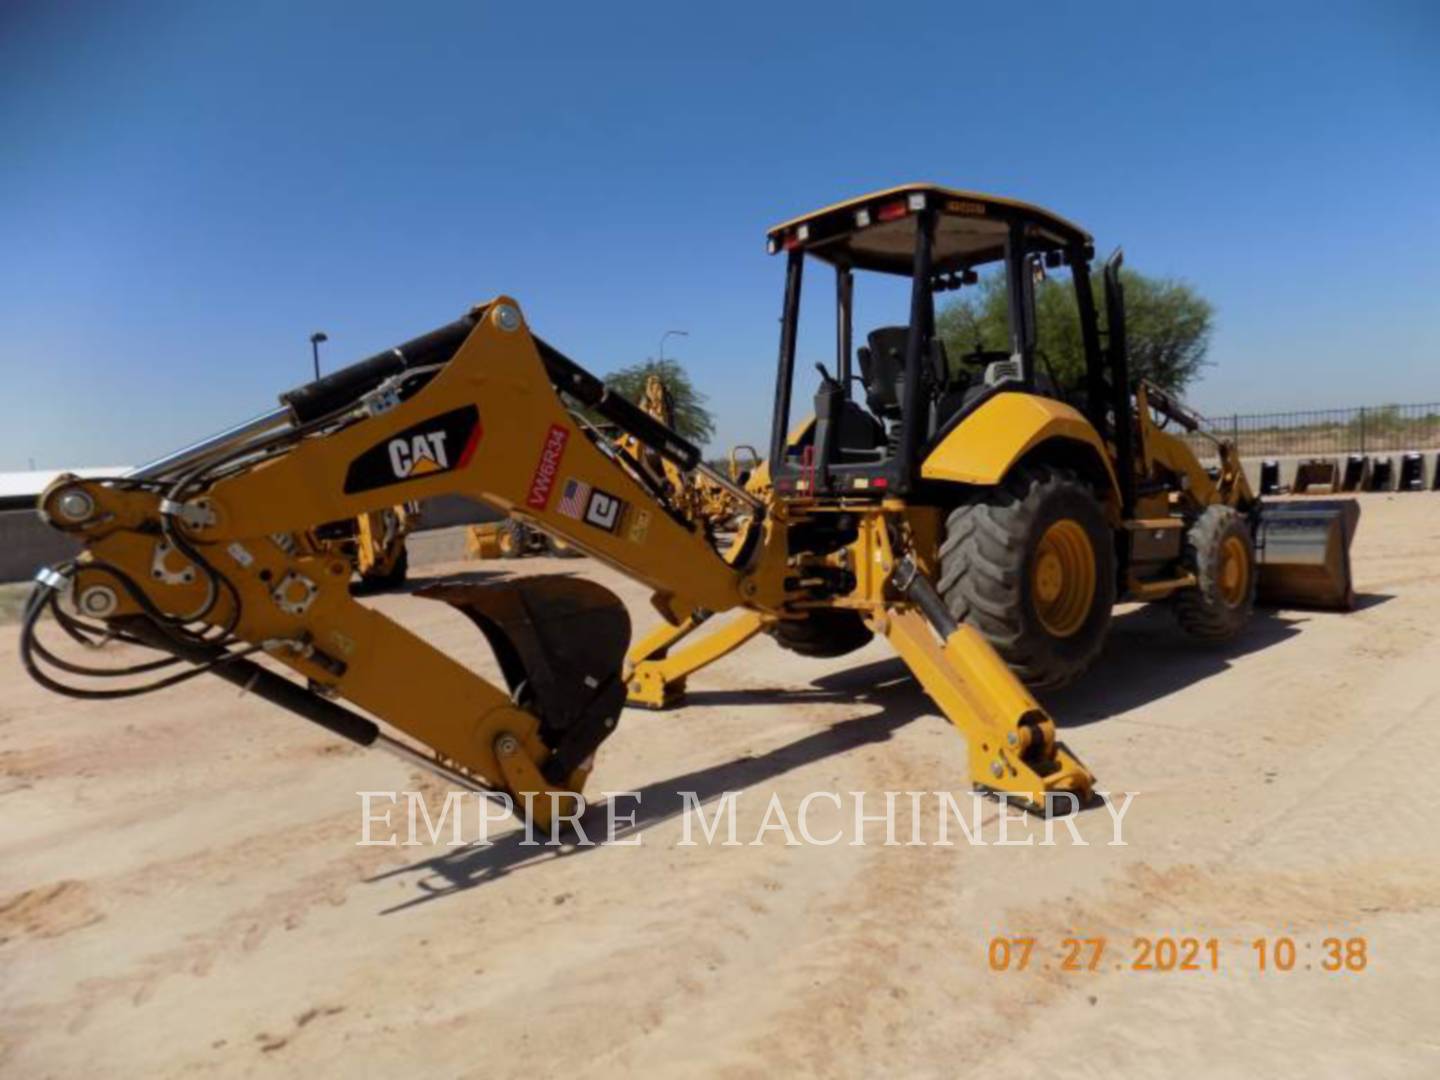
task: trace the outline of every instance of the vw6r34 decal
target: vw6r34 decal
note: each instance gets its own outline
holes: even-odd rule
[[[344,494],[353,494],[409,480],[432,476],[462,468],[470,461],[482,432],[478,409],[472,404],[424,420],[370,447],[351,462],[345,479]]]

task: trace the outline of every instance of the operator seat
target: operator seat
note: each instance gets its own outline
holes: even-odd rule
[[[904,376],[904,354],[909,330],[905,326],[880,327],[867,334],[867,345],[857,350],[862,382],[865,389],[867,406],[874,415],[883,420],[898,420],[901,416]]]
[[[904,356],[909,330],[903,325],[875,329],[867,337],[868,346],[857,350],[862,382],[865,387],[867,404],[874,415],[891,423],[891,439],[898,439],[904,389]],[[963,405],[967,379],[952,377],[945,346],[939,338],[930,341],[926,357],[922,365],[922,384],[924,395],[921,406],[927,437]]]

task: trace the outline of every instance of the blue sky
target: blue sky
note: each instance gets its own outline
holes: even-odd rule
[[[1123,243],[1131,267],[1190,280],[1219,310],[1209,369],[1189,398],[1207,413],[1440,399],[1440,8],[1432,3],[1303,4],[840,4],[40,3],[0,3],[0,371],[0,469],[137,462],[273,406],[275,395],[307,378],[310,331],[328,331],[323,361],[334,367],[430,329],[499,291],[517,296],[537,331],[599,373],[653,354],[665,329],[688,330],[666,350],[684,361],[719,416],[717,445],[766,438],[782,270],[762,249],[765,226],[836,199],[920,178],[1031,199],[1087,225],[1103,251]]]

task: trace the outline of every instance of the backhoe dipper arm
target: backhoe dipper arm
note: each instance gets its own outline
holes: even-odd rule
[[[502,297],[424,339],[335,374],[289,395],[292,427],[114,482],[61,477],[41,498],[42,515],[86,544],[72,570],[45,579],[28,612],[22,649],[33,643],[34,617],[66,587],[79,617],[103,620],[108,630],[218,672],[346,737],[368,744],[380,735],[370,722],[333,701],[340,697],[423,742],[445,772],[521,797],[581,789],[594,750],[614,727],[626,694],[620,668],[629,636],[629,619],[617,598],[596,584],[567,577],[533,578],[486,587],[445,584],[421,592],[460,607],[489,637],[510,689],[496,687],[392,620],[351,599],[349,561],[317,548],[307,537],[316,525],[443,494],[463,494],[524,517],[656,590],[658,605],[680,623],[691,611],[733,609],[755,587],[653,493],[568,411],[561,389],[628,422],[627,402],[605,401],[604,385],[530,335],[514,302]],[[262,650],[306,679],[308,689],[257,667],[242,654]],[[666,428],[657,424],[643,433],[672,459],[695,451]],[[26,664],[50,686],[86,695],[39,674],[34,653],[26,651]],[[551,809],[542,799],[530,811],[543,822]]]

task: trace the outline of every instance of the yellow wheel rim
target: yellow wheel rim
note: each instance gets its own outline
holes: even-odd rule
[[[1096,565],[1094,549],[1084,528],[1071,519],[1063,519],[1052,524],[1042,536],[1036,549],[1031,569],[1031,592],[1034,609],[1044,629],[1054,637],[1070,637],[1082,627],[1092,608],[1096,590]]]
[[[1221,547],[1221,556],[1219,572],[1219,586],[1222,599],[1229,607],[1236,607],[1242,604],[1248,593],[1250,570],[1248,552],[1242,538],[1233,535],[1226,538]]]

